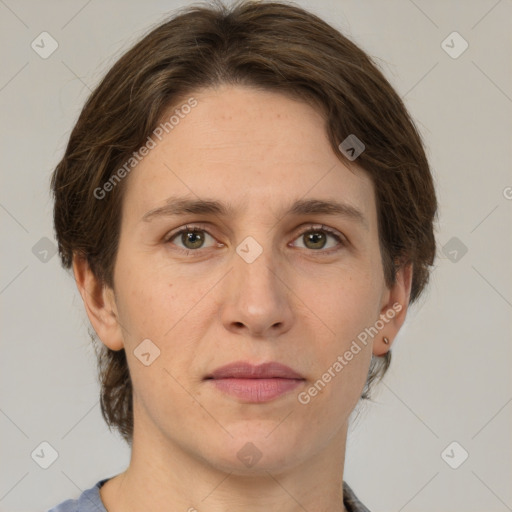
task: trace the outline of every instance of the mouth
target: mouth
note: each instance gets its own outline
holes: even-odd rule
[[[216,369],[203,380],[211,383],[216,389],[246,403],[261,403],[270,401],[288,393],[303,383],[305,379],[302,375],[285,365],[275,362],[264,363],[259,365],[254,365],[244,362],[236,362]]]
[[[242,361],[238,361],[218,368],[206,377],[206,379],[222,379],[226,378],[243,379],[272,379],[276,378],[304,380],[303,376],[289,367],[277,362],[269,362],[257,365]]]

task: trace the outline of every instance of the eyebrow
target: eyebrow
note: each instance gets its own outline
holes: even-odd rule
[[[235,208],[230,204],[225,204],[219,201],[211,199],[190,199],[172,196],[166,199],[166,205],[151,210],[144,214],[141,220],[145,222],[149,222],[156,218],[160,217],[181,216],[189,214],[212,215],[223,217],[234,216],[236,212]],[[284,212],[282,216],[288,215],[293,216],[322,214],[327,215],[344,217],[350,220],[355,221],[368,229],[368,221],[362,212],[354,206],[344,203],[332,200],[312,199],[301,199],[296,201]]]

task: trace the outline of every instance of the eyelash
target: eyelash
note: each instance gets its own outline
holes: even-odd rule
[[[336,247],[325,250],[322,249],[316,250],[311,249],[310,251],[316,253],[320,256],[327,256],[342,249],[346,244],[343,236],[336,231],[323,225],[314,225],[316,226],[311,226],[297,234],[294,240],[299,237],[307,233],[318,233],[325,232],[337,240],[342,247]],[[177,231],[172,232],[164,238],[164,243],[171,243],[172,240],[183,233],[194,232],[205,232],[213,238],[214,238],[204,226],[198,225],[193,226],[185,225]],[[193,250],[189,249],[184,249],[180,247],[176,246],[176,250],[185,255],[189,255],[192,253],[196,253],[200,252],[202,248]]]

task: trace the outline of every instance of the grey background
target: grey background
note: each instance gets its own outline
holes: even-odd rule
[[[372,55],[405,101],[424,138],[437,185],[440,208],[437,263],[430,286],[419,304],[413,307],[393,349],[393,363],[373,402],[359,409],[349,435],[344,478],[372,511],[512,511],[512,446],[511,323],[512,303],[511,156],[512,110],[511,37],[512,2],[508,0],[445,1],[408,0],[378,1],[297,1],[330,22]],[[0,274],[1,327],[0,465],[0,511],[42,511],[123,470],[129,462],[128,446],[103,423],[99,407],[94,353],[87,334],[87,319],[73,279],[61,269],[57,255],[41,252],[54,246],[49,176],[62,155],[70,131],[87,96],[113,62],[156,23],[185,2],[161,1],[26,1],[0,0],[0,33],[2,61],[0,80],[2,183],[0,190],[0,216],[2,231],[2,262]],[[48,59],[42,59],[30,46],[42,31],[48,31],[60,46]],[[49,469],[42,469],[30,455],[45,440],[59,453]],[[440,455],[454,440],[470,454],[467,460],[455,470]],[[451,58],[440,43],[455,30],[470,44],[458,58]],[[449,452],[451,462],[459,460],[461,448]],[[448,44],[461,49],[460,41]]]

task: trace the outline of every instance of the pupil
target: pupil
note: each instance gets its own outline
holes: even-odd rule
[[[325,234],[323,233],[311,233],[308,235],[309,241],[313,242],[313,244],[318,243],[319,238],[320,240],[320,248],[323,247],[325,240]]]
[[[189,232],[184,234],[184,239],[183,241],[185,245],[190,242],[194,248],[200,247],[203,241],[201,235],[197,232]]]

